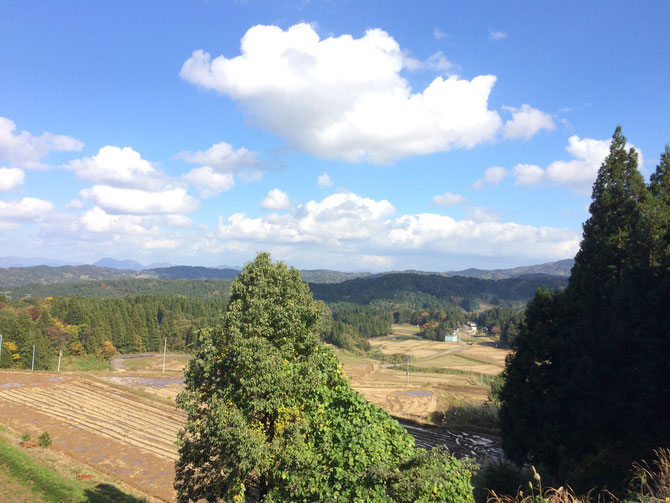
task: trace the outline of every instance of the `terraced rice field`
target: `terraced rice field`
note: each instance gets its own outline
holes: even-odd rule
[[[0,422],[20,432],[29,432],[35,437],[47,430],[53,440],[53,447],[76,460],[90,465],[123,481],[160,500],[171,501],[175,498],[172,483],[174,476],[173,462],[177,457],[176,439],[178,430],[185,422],[185,415],[171,406],[143,399],[108,385],[79,376],[60,376],[53,374],[33,374],[22,372],[0,372]]]
[[[411,365],[417,367],[450,369],[492,375],[496,375],[504,369],[505,356],[510,352],[504,349],[495,347],[495,343],[470,344],[458,342],[433,341],[406,335],[407,326],[403,325],[398,328],[394,327],[393,335],[369,340],[370,344],[378,348],[385,354],[403,353],[411,356],[412,360]]]

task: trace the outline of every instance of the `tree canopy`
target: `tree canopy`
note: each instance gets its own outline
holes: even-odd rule
[[[230,301],[220,324],[203,335],[202,346],[186,370],[185,389],[177,398],[178,405],[188,413],[188,424],[181,433],[175,485],[180,501],[198,500],[257,501],[467,501],[472,499],[469,471],[460,462],[440,451],[427,452],[414,447],[414,441],[394,419],[352,390],[334,353],[320,342],[317,331],[322,318],[323,304],[315,302],[296,270],[271,261],[269,254],[263,252],[247,265],[232,285]]]
[[[638,159],[635,151],[626,149],[626,140],[618,126],[614,134],[609,154],[601,166],[594,184],[590,218],[584,224],[583,239],[565,292],[540,291],[529,304],[519,336],[513,341],[514,355],[507,361],[504,386],[501,392],[501,418],[504,448],[510,459],[540,464],[561,483],[567,482],[577,488],[586,489],[597,485],[615,489],[621,487],[634,460],[651,456],[653,449],[670,445],[667,417],[670,389],[667,376],[670,369],[670,306],[666,300],[670,285],[670,198],[669,147],[647,186],[637,167]]]

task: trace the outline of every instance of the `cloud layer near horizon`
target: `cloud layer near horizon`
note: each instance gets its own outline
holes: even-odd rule
[[[473,208],[472,218],[459,221],[447,216],[428,213],[394,216],[396,208],[387,200],[378,201],[351,193],[337,193],[318,201],[310,201],[285,214],[277,213],[254,218],[241,213],[219,218],[217,237],[237,249],[278,248],[286,252],[298,253],[298,247],[317,248],[324,257],[333,254],[349,254],[352,262],[364,256],[384,256],[390,265],[396,258],[408,253],[474,254],[482,257],[493,256],[529,260],[560,259],[574,255],[579,245],[580,233],[574,230],[546,227],[538,227],[498,221],[486,208]]]

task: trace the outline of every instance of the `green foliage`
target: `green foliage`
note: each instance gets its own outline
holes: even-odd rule
[[[38,438],[38,445],[43,448],[46,448],[53,444],[50,436],[48,432],[43,432]]]
[[[359,332],[353,326],[341,322],[335,321],[327,325],[322,331],[321,337],[324,342],[330,343],[337,347],[350,351],[360,353],[370,350],[370,345],[365,338],[361,336]]]
[[[471,403],[467,403],[460,405],[455,405],[448,408],[444,413],[441,420],[443,426],[448,427],[453,427],[472,430],[473,429],[480,430],[499,431],[499,406],[491,402],[485,402],[476,404]]]
[[[489,495],[492,491],[499,495],[516,495],[521,488],[527,492],[529,485],[534,483],[533,474],[529,468],[522,468],[507,460],[496,460],[483,465],[477,472],[473,479],[474,487],[474,495],[476,503],[487,503]]]
[[[169,297],[138,296],[119,299],[93,299],[81,297],[23,300],[0,306],[0,331],[3,335],[3,350],[0,359],[0,367],[30,368],[32,360],[32,345],[36,346],[35,369],[55,369],[58,354],[61,349],[66,357],[72,357],[76,370],[103,370],[106,366],[103,360],[118,352],[145,351],[160,351],[163,346],[162,342],[167,336],[169,348],[173,350],[189,349],[198,345],[198,333],[201,328],[212,325],[219,317],[224,305],[219,301],[182,297]]]
[[[310,284],[314,297],[327,302],[350,302],[358,304],[367,304],[382,299],[391,300],[393,304],[404,303],[421,305],[432,297],[434,305],[424,305],[424,307],[437,309],[446,305],[456,305],[464,299],[470,302],[476,297],[485,298],[496,296],[507,301],[522,301],[530,298],[539,287],[562,288],[566,283],[565,278],[542,275],[525,276],[494,281],[461,276],[447,277],[431,274],[392,273],[374,277],[354,279],[335,284]]]
[[[26,432],[21,435],[21,440],[25,442],[29,442],[33,440],[32,439],[31,434]]]
[[[12,292],[12,297],[16,299],[28,294],[34,297],[66,297],[79,296],[91,298],[113,298],[142,295],[161,296],[183,296],[204,299],[223,300],[227,298],[231,279],[196,279],[192,280],[180,279],[173,280],[169,279],[127,278],[125,279],[114,279],[60,282],[51,284],[32,283],[20,286],[2,287]]]
[[[505,307],[496,307],[482,312],[477,316],[476,321],[479,326],[486,327],[489,333],[499,335],[502,343],[511,344],[518,334],[520,326],[523,320],[524,309]]]
[[[372,306],[362,306],[350,303],[337,303],[330,306],[331,314],[334,321],[346,324],[352,326],[363,338],[380,337],[390,334],[393,321],[391,314],[387,310]]]
[[[505,382],[502,374],[498,374],[489,380],[489,385],[490,387],[487,393],[487,399],[491,402],[499,406],[501,402],[501,393]]]
[[[260,253],[254,262],[247,265],[231,287],[231,298],[221,324],[203,336],[202,345],[185,372],[185,390],[177,397],[177,404],[188,413],[188,424],[180,435],[180,457],[176,464],[176,487],[180,501],[225,499],[231,501],[415,501],[419,494],[424,501],[466,501],[472,496],[467,469],[444,453],[427,454],[413,447],[413,440],[396,421],[352,390],[333,352],[321,343],[317,335],[322,318],[323,305],[313,301],[307,285],[301,282],[299,272],[280,263],[273,264],[268,253]],[[431,483],[414,480],[422,477]]]
[[[584,235],[567,288],[562,294],[541,290],[528,305],[524,323],[512,345],[516,352],[507,361],[504,385],[500,393],[503,446],[507,455],[514,461],[540,463],[546,468],[548,476],[559,484],[569,483],[578,491],[606,486],[621,495],[632,461],[648,456],[655,447],[670,445],[670,431],[667,427],[667,405],[670,401],[670,339],[667,328],[670,324],[670,311],[666,296],[670,288],[670,176],[668,147],[648,187],[637,168],[637,153],[625,149],[626,141],[618,127],[614,134],[609,154],[601,166],[594,186],[590,217],[584,225]]]

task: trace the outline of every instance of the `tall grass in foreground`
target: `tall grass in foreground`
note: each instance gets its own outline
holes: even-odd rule
[[[591,492],[584,495],[576,495],[570,487],[548,488],[543,488],[540,475],[532,467],[532,480],[518,488],[516,495],[499,495],[494,491],[489,491],[486,503],[649,503],[665,503],[670,502],[670,449],[663,448],[655,451],[656,459],[651,466],[646,462],[637,463],[633,464],[633,476],[629,485],[628,494],[624,497],[618,498],[608,491],[603,491],[595,495]]]

